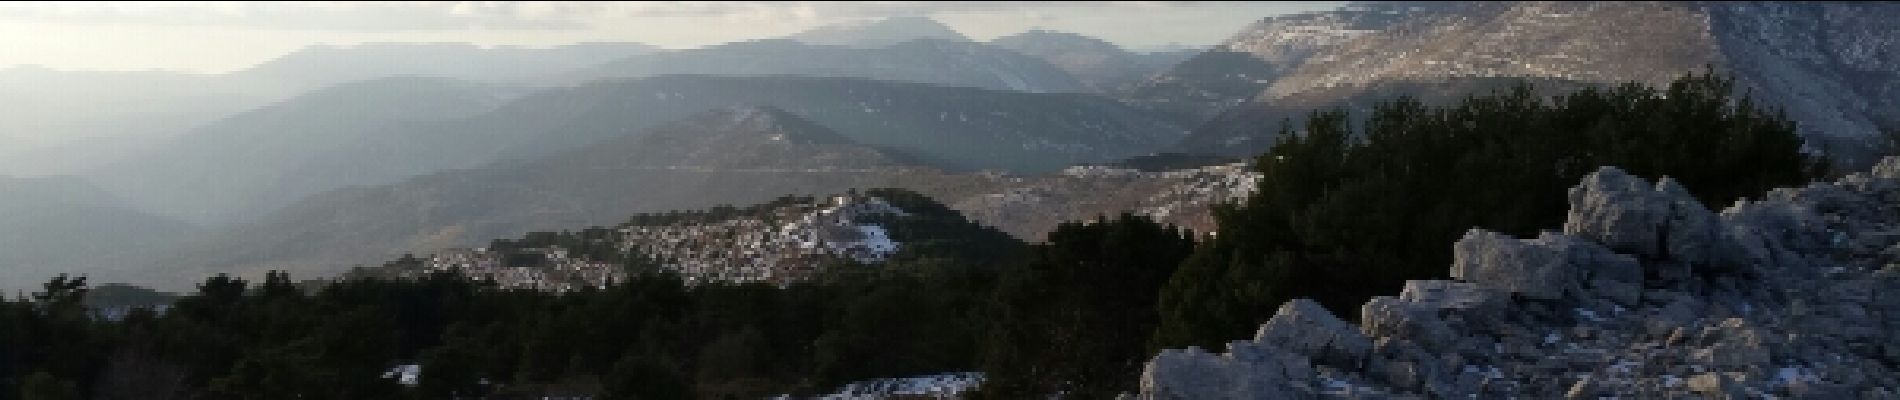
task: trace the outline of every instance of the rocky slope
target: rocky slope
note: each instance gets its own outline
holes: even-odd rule
[[[1216,229],[1211,210],[1214,205],[1239,201],[1254,191],[1259,175],[1244,164],[1237,163],[1184,169],[1152,171],[1110,166],[1075,166],[1058,174],[1018,177],[1003,177],[988,191],[959,199],[948,199],[952,207],[987,225],[995,227],[1023,240],[1039,241],[1060,223],[1130,212],[1202,233],[1212,232]]]
[[[1741,201],[1716,214],[1695,201],[1678,183],[1665,178],[1654,185],[1607,166],[1570,190],[1571,211],[1563,229],[1525,240],[1474,229],[1454,245],[1453,280],[1411,281],[1397,297],[1377,297],[1362,306],[1357,327],[1305,299],[1289,302],[1250,339],[1231,342],[1226,353],[1215,354],[1196,348],[1163,351],[1145,365],[1139,399],[1370,397],[1676,398],[1695,397],[1893,398],[1900,395],[1900,317],[1900,190],[1900,158],[1888,158],[1871,171],[1799,188],[1778,189],[1755,201]]]
[[[1191,124],[1210,118],[1229,108],[1246,103],[1261,91],[1317,54],[1367,34],[1378,32],[1418,6],[1409,6],[1369,3],[1361,6],[1326,12],[1291,14],[1266,18],[1250,25],[1225,41],[1142,81],[1120,91],[1120,96],[1132,103],[1172,114]]]
[[[1365,24],[1350,37],[1338,35],[1294,59],[1256,51],[1234,62],[1189,75],[1188,62],[1168,76],[1204,76],[1182,82],[1220,82],[1214,76],[1255,76],[1254,86],[1233,83],[1218,87],[1257,88],[1255,92],[1196,92],[1206,105],[1196,108],[1217,113],[1246,113],[1319,98],[1392,97],[1386,88],[1454,83],[1460,80],[1514,78],[1593,84],[1633,82],[1662,86],[1675,77],[1709,67],[1731,74],[1762,103],[1783,108],[1799,124],[1814,150],[1825,151],[1847,166],[1866,166],[1886,144],[1880,130],[1900,126],[1900,99],[1900,58],[1887,48],[1900,39],[1900,29],[1885,21],[1900,18],[1900,6],[1884,3],[1715,2],[1528,2],[1458,3],[1421,9],[1405,3],[1364,5],[1402,8],[1382,15],[1384,24]],[[1221,124],[1254,124],[1258,118],[1216,118],[1201,130],[1217,136],[1231,136],[1238,128]],[[1193,150],[1231,154],[1256,150],[1201,146]],[[1317,15],[1354,15],[1350,9]],[[1194,143],[1222,143],[1224,139],[1190,140]],[[1365,92],[1318,96],[1314,93]]]

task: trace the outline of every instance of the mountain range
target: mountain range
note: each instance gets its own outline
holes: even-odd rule
[[[0,173],[37,176],[78,173],[107,164],[169,140],[202,125],[333,85],[394,76],[418,76],[516,84],[656,49],[638,43],[588,43],[547,48],[481,47],[465,44],[370,43],[351,46],[314,45],[233,73],[209,74],[160,71],[111,72],[54,70],[31,65],[0,70],[0,101],[10,105],[0,111],[0,131],[36,138],[34,146],[0,147]]]
[[[629,134],[709,109],[738,104],[774,105],[822,123],[857,141],[907,152],[942,168],[1050,171],[1075,163],[1107,161],[1146,153],[1173,143],[1186,129],[1104,98],[1071,94],[1036,94],[841,78],[668,76],[637,80],[597,82],[586,86],[540,90],[503,102],[485,85],[434,78],[393,78],[339,86],[204,126],[165,146],[86,175],[122,197],[148,200],[146,206],[162,214],[205,223],[232,222],[259,215],[310,194],[351,185],[390,183],[409,176],[503,160],[524,160]]]
[[[1206,231],[1206,208],[1235,194],[1245,167],[1205,164],[1255,155],[1273,143],[1279,124],[1328,107],[1358,111],[1400,94],[1439,103],[1528,81],[1545,94],[1628,81],[1651,84],[1706,67],[1732,73],[1757,99],[1785,108],[1809,136],[1810,147],[1851,165],[1883,149],[1881,130],[1895,130],[1900,61],[1882,45],[1900,36],[1878,17],[1897,15],[1890,4],[1684,3],[1455,3],[1361,2],[1332,11],[1265,18],[1204,51],[1136,52],[1087,36],[1036,29],[979,43],[929,18],[903,18],[827,27],[779,38],[670,51],[633,43],[595,43],[539,49],[442,44],[374,44],[312,47],[233,73],[77,72],[18,67],[0,72],[0,96],[49,95],[0,114],[0,129],[21,138],[0,146],[0,173],[19,175],[75,174],[120,200],[109,208],[141,215],[124,217],[192,235],[179,253],[136,245],[145,272],[309,266],[325,271],[402,252],[466,245],[536,229],[604,224],[632,213],[750,203],[792,193],[834,193],[854,187],[910,187],[1019,238],[1035,239],[1056,222],[1123,210],[1143,210]],[[1167,172],[1091,166],[1160,153],[1178,154],[1189,163]],[[756,125],[719,125],[721,118],[755,121]]]
[[[214,269],[194,272],[235,271],[258,273],[267,268],[297,271],[300,275],[317,276],[338,273],[352,265],[373,263],[396,254],[475,246],[494,238],[518,236],[529,231],[612,225],[635,213],[700,208],[713,204],[746,204],[763,202],[786,194],[843,192],[853,188],[908,186],[934,181],[937,195],[980,181],[978,175],[953,176],[916,163],[911,155],[854,143],[844,135],[780,108],[746,106],[715,109],[626,136],[536,159],[433,174],[389,185],[344,189],[318,195],[253,222],[204,238],[175,258],[158,260],[158,272],[200,266]]]
[[[895,43],[887,46],[866,48],[806,43],[788,39],[767,39],[628,57],[583,70],[564,78],[563,82],[583,82],[608,78],[635,78],[674,74],[745,76],[787,75],[821,77],[848,77],[1042,93],[1055,92],[1077,93],[1086,91],[1076,78],[1040,59],[974,42],[924,38]]]
[[[936,198],[975,221],[1027,240],[1037,240],[1057,223],[1132,210],[1203,231],[1211,227],[1208,208],[1252,191],[1244,166],[1222,166],[1182,171],[1144,172],[1131,169],[1078,167],[1060,174],[1017,175],[946,170],[911,152],[861,141],[800,114],[773,106],[720,107],[631,134],[529,160],[502,161],[475,168],[441,172],[384,185],[345,188],[316,195],[274,213],[196,238],[176,252],[155,256],[149,280],[161,281],[181,270],[187,277],[225,271],[256,275],[271,269],[291,270],[302,276],[322,276],[412,253],[427,254],[453,248],[478,246],[492,239],[539,231],[615,225],[632,214],[699,209],[713,204],[758,204],[789,194],[828,194],[868,188],[905,188]]]

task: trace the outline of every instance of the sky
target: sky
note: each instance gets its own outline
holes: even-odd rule
[[[34,65],[63,70],[162,70],[209,73],[236,71],[312,44],[346,45],[369,42],[459,42],[479,45],[544,47],[581,42],[641,42],[669,48],[689,48],[742,40],[782,36],[821,25],[897,16],[929,16],[979,41],[1036,28],[1082,33],[1136,49],[1176,44],[1199,46],[1215,44],[1257,19],[1280,14],[1334,9],[1344,2],[636,2],[421,2],[6,2],[0,8],[0,66]]]

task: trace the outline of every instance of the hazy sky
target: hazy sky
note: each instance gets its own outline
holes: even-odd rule
[[[1215,43],[1256,19],[1284,13],[1333,9],[1341,2],[786,2],[253,2],[0,2],[0,66],[35,64],[57,69],[104,70],[168,70],[222,72],[243,68],[311,44],[350,44],[366,42],[464,42],[485,45],[546,46],[578,42],[631,41],[680,48],[783,35],[820,25],[891,16],[931,16],[980,41],[1037,27],[1086,34],[1137,48],[1175,43],[1202,45]]]

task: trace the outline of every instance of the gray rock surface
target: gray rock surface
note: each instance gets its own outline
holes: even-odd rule
[[[1653,185],[1614,168],[1597,170],[1570,191],[1571,210],[1562,233],[1548,232],[1531,240],[1474,229],[1454,245],[1453,281],[1409,281],[1398,296],[1378,296],[1361,307],[1360,336],[1341,333],[1349,327],[1306,299],[1287,303],[1253,340],[1232,342],[1226,354],[1195,349],[1167,350],[1147,363],[1136,399],[1416,398],[1900,398],[1900,260],[1900,158],[1888,158],[1871,171],[1799,188],[1776,189],[1757,200],[1741,201],[1715,214],[1667,177]]]

